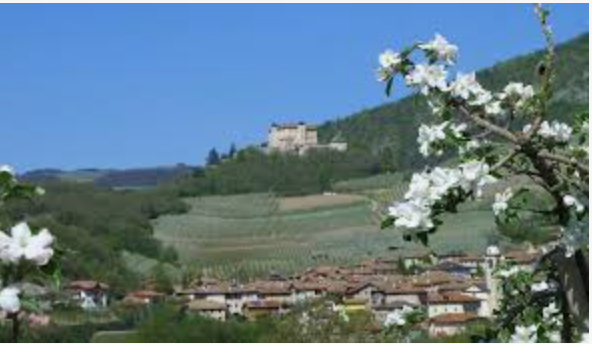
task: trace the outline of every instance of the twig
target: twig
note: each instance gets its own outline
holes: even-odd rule
[[[586,165],[578,161],[573,160],[563,156],[551,153],[547,151],[542,151],[538,153],[538,156],[544,159],[567,165],[574,167],[587,174],[589,174],[589,167]]]
[[[493,172],[503,167],[509,162],[518,154],[518,150],[514,149],[512,149],[508,155],[507,155],[494,165],[491,169],[492,173]]]
[[[464,106],[461,105],[457,107],[461,112],[464,115],[477,124],[477,125],[505,138],[511,142],[515,144],[520,144],[518,137],[509,131],[477,115],[472,113]]]

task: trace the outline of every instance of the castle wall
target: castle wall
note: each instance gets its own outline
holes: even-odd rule
[[[316,127],[303,124],[297,124],[295,125],[286,125],[272,126],[269,132],[268,143],[268,151],[291,152],[300,154],[304,154],[311,149],[330,149],[340,151],[347,151],[347,143],[332,143],[325,145],[319,145],[318,140],[318,133]]]

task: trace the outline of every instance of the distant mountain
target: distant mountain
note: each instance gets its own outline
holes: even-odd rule
[[[23,174],[20,178],[26,181],[33,182],[38,182],[52,180],[58,180],[82,183],[92,183],[98,186],[113,188],[138,188],[153,187],[161,183],[170,181],[177,178],[190,174],[194,171],[194,167],[182,164],[170,166],[130,169],[95,169],[91,168],[68,171],[57,169],[40,169],[27,172]]]
[[[327,122],[319,127],[319,137],[322,142],[327,142],[337,135],[342,135],[350,146],[362,149],[373,155],[378,156],[388,147],[394,155],[397,169],[401,170],[423,166],[425,162],[418,154],[415,145],[419,124],[427,121],[430,115],[424,100],[414,94],[395,102],[359,112],[346,118]],[[557,51],[557,76],[555,84],[555,95],[551,110],[553,115],[569,122],[576,111],[588,109],[589,51],[589,35],[586,33],[558,46]],[[499,90],[510,81],[516,81],[537,84],[536,69],[543,57],[542,50],[527,55],[514,58],[478,72],[478,79],[485,86],[493,90]]]

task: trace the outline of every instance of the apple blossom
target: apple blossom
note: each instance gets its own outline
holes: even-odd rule
[[[436,142],[444,140],[446,138],[445,129],[449,122],[444,122],[443,124],[431,126],[423,124],[420,127],[418,131],[418,138],[417,140],[420,147],[419,149],[421,154],[426,157],[429,157],[433,149],[432,146]],[[442,151],[435,152],[439,155],[443,152]]]
[[[516,82],[512,82],[505,87],[501,96],[502,99],[508,99],[513,102],[515,102],[518,107],[523,107],[528,100],[534,97],[534,90],[532,86]]]
[[[543,319],[548,321],[550,319],[554,316],[560,313],[560,309],[557,306],[555,302],[553,302],[544,308],[543,309]]]
[[[442,91],[446,91],[447,87],[446,76],[447,78],[447,72],[443,66],[437,65],[433,65],[418,64],[414,68],[405,78],[408,85],[411,86],[419,87],[423,94],[428,94],[431,89],[436,89]]]
[[[533,284],[530,289],[534,292],[541,292],[549,290],[550,288],[549,284],[547,282],[543,281],[543,282]]]
[[[503,193],[499,193],[495,195],[495,201],[492,207],[495,215],[498,216],[502,215],[508,208],[508,204],[509,200],[513,197],[513,194],[511,188],[507,188]]]
[[[450,92],[452,96],[460,98],[467,101],[473,96],[483,89],[482,88],[481,85],[477,82],[475,73],[466,74],[458,73],[456,80],[451,83],[450,88]]]
[[[557,142],[566,142],[570,140],[573,130],[571,127],[566,124],[555,121],[551,123],[544,121],[541,125],[538,134],[542,137],[547,139],[551,139]]]
[[[577,213],[583,213],[585,209],[583,204],[577,199],[574,196],[570,195],[565,195],[563,198],[563,203],[567,206],[575,209]]]
[[[531,325],[529,326],[516,326],[515,333],[511,336],[510,341],[512,343],[537,343],[537,335],[538,325]]]
[[[430,177],[431,186],[430,189],[435,197],[439,199],[448,193],[452,189],[459,186],[460,181],[462,176],[459,170],[437,167],[431,172]]]
[[[499,101],[490,101],[485,104],[485,112],[489,115],[495,116],[503,113],[503,110],[501,106],[501,102]]]
[[[548,336],[551,343],[562,343],[561,333],[558,331],[554,331],[550,333],[549,332]]]
[[[432,53],[437,58],[450,64],[453,63],[457,56],[458,52],[458,47],[455,45],[449,43],[446,38],[439,34],[436,34],[433,40],[427,43],[419,45],[419,48],[429,53]]]
[[[483,188],[487,185],[495,183],[497,179],[489,174],[490,168],[488,164],[484,162],[478,161],[470,161],[460,165],[460,169],[462,173],[461,185],[465,191],[472,191],[476,197],[481,197]]]
[[[9,263],[18,263],[23,259],[29,260],[40,266],[47,265],[54,252],[51,246],[54,242],[54,238],[47,229],[43,229],[37,234],[32,234],[28,225],[25,222],[15,225],[11,230],[11,236],[6,235],[5,233],[0,231],[0,260]]]
[[[8,287],[0,291],[0,309],[10,314],[16,313],[20,311],[21,305],[19,297],[19,293],[20,293],[19,289],[12,287]]]
[[[508,269],[500,270],[497,274],[501,277],[506,279],[512,276],[521,272],[522,270],[518,267],[514,266]]]
[[[384,324],[385,327],[402,326],[406,325],[407,322],[406,317],[413,311],[412,308],[408,307],[409,306],[405,306],[401,309],[397,309],[388,314],[386,317]]]
[[[11,166],[7,165],[0,165],[0,173],[5,172],[3,173],[7,173],[13,176],[15,175],[15,171]]]
[[[418,202],[408,201],[403,202],[398,202],[392,205],[389,209],[389,214],[395,218],[394,226],[412,229],[424,228],[425,229],[434,227],[431,217],[431,210],[426,204],[422,204]]]
[[[391,70],[397,67],[402,61],[402,60],[399,54],[390,49],[388,49],[379,56],[379,62],[382,68]]]
[[[415,173],[412,177],[409,187],[409,189],[405,195],[405,199],[427,200],[431,198],[431,182],[428,173]]]

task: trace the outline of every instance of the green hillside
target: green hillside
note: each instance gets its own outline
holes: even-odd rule
[[[301,271],[309,267],[324,264],[355,264],[364,259],[380,256],[391,257],[420,249],[416,244],[405,242],[400,232],[379,229],[378,218],[369,199],[359,196],[342,195],[277,198],[269,193],[231,196],[212,196],[188,199],[192,211],[185,214],[163,216],[154,221],[155,235],[165,246],[171,246],[177,249],[181,262],[200,270],[207,275],[229,278],[248,279],[259,276],[266,276],[273,272],[289,274]],[[445,218],[444,229],[433,238],[433,248],[440,253],[459,250],[481,253],[495,236],[493,216],[489,208],[472,207],[461,212],[458,216]],[[342,202],[338,199],[348,197],[348,202]],[[282,206],[290,203],[290,207]]]
[[[325,123],[319,129],[320,140],[326,142],[339,133],[349,142],[350,146],[362,149],[376,156],[387,147],[392,149],[399,170],[422,166],[424,162],[415,149],[411,149],[416,142],[417,128],[429,115],[425,102],[419,96],[410,96],[395,102],[364,111],[345,118]],[[554,116],[569,120],[578,109],[588,108],[588,81],[589,59],[588,34],[586,33],[557,47],[557,74],[555,96],[551,109]],[[535,70],[544,55],[540,51],[503,62],[478,72],[478,78],[483,85],[493,90],[499,90],[510,81],[519,81],[537,85]]]

